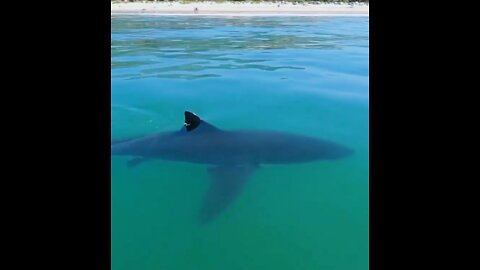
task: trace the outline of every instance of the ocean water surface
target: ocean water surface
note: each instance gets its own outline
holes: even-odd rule
[[[334,141],[354,149],[355,155],[341,160],[282,165],[266,165],[257,170],[242,192],[224,213],[211,223],[199,225],[195,219],[209,183],[206,166],[172,161],[152,160],[131,168],[127,167],[128,157],[111,157],[111,263],[114,270],[132,270],[163,269],[167,270],[314,269],[368,269],[369,167],[369,17],[243,17],[233,18],[153,16],[111,16],[111,140],[181,129],[185,110],[191,110],[213,125],[223,129],[263,129],[290,132]]]

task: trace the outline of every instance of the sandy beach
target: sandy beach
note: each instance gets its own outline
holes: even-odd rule
[[[361,3],[352,5],[346,4],[307,4],[279,3],[237,3],[233,2],[221,3],[209,2],[187,3],[174,2],[142,3],[137,2],[135,3],[111,3],[111,14],[130,14],[173,15],[208,16],[369,16],[369,6]]]

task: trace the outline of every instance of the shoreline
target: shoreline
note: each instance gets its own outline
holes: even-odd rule
[[[179,2],[174,2],[142,3],[134,2],[132,3],[111,3],[111,15],[148,15],[171,16],[272,16],[369,16],[369,6],[365,4],[356,4],[352,5],[346,4],[311,4],[275,3],[241,3],[229,2],[225,3],[205,2],[200,2],[183,4]]]

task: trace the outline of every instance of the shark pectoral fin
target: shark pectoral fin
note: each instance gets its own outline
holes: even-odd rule
[[[147,159],[143,157],[140,157],[131,159],[127,162],[127,166],[130,168],[132,168],[142,163],[147,160]]]
[[[228,208],[228,207],[240,193],[248,180],[255,169],[255,167],[245,166],[223,166],[210,168],[208,170],[211,181],[210,185],[200,210],[199,216],[199,220],[202,224],[207,223],[219,216],[222,212]]]

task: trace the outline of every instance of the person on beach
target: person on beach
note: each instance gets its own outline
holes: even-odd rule
[[[198,13],[198,8],[195,8],[194,11],[194,13]]]

